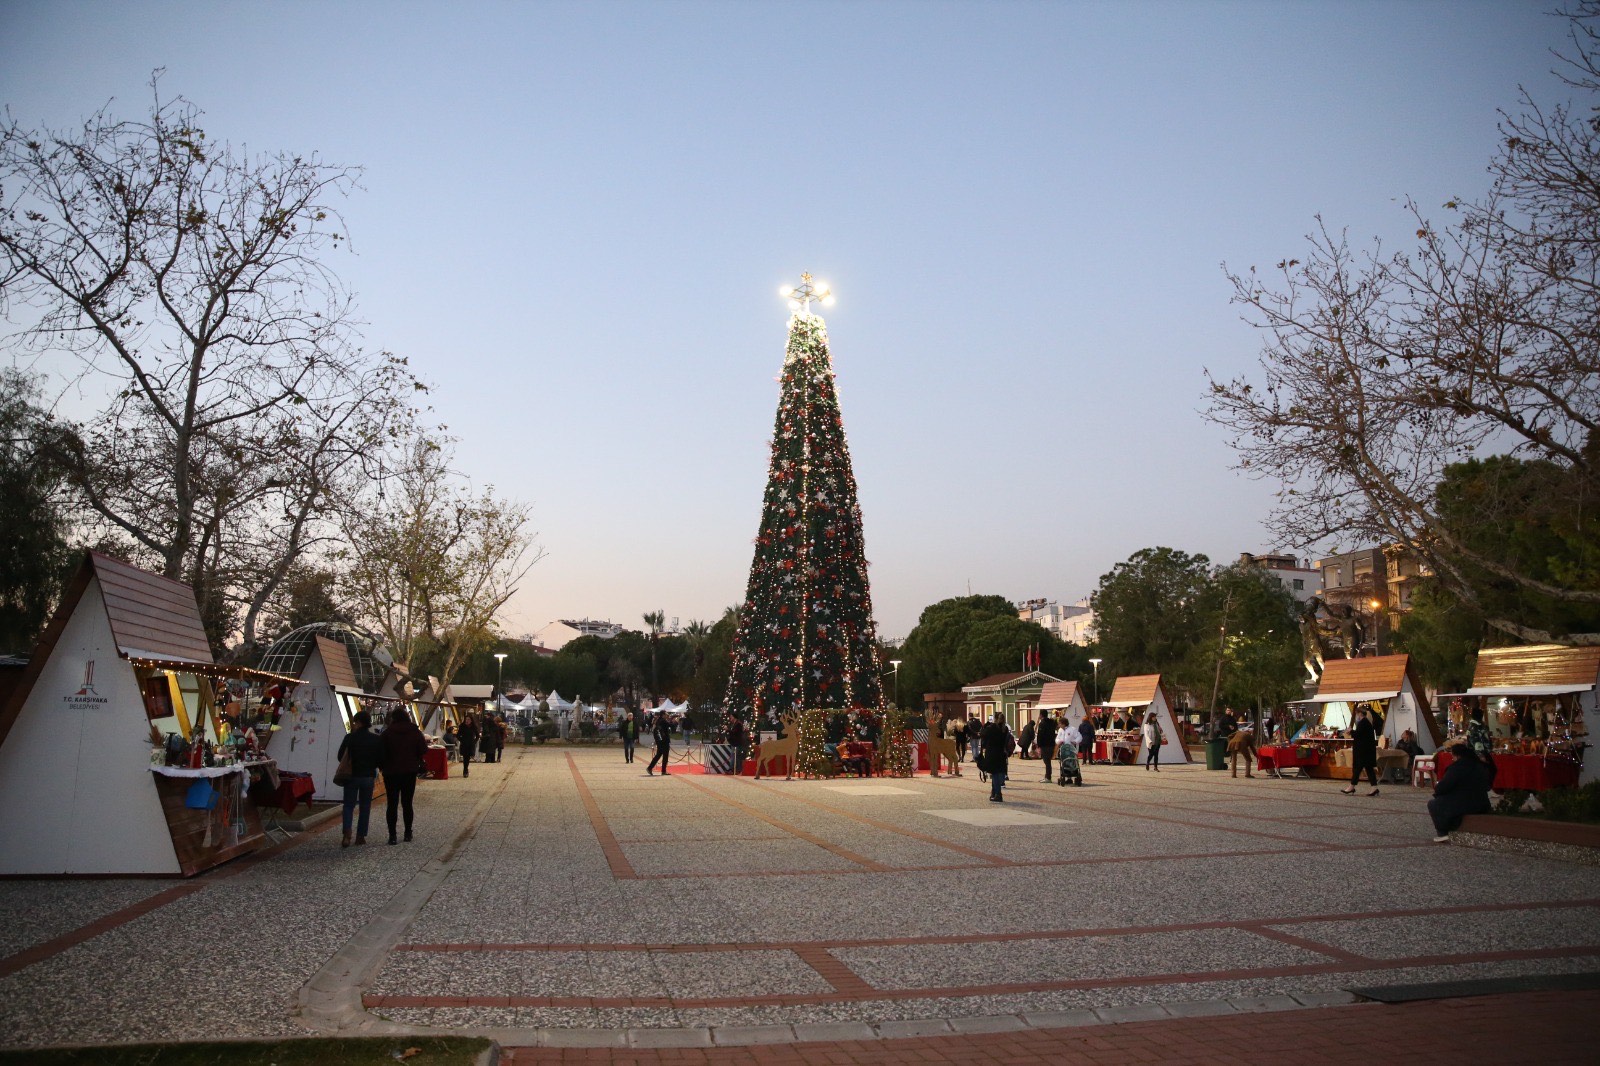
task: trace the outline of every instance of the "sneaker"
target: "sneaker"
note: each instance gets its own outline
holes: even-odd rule
[[[1450,839],[1448,835],[1439,835],[1432,838],[1434,843],[1448,843]]]

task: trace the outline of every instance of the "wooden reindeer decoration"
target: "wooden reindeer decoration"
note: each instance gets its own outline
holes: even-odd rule
[[[957,745],[953,735],[948,735],[947,723],[942,720],[936,728],[930,728],[928,734],[927,749],[932,777],[941,777],[941,759],[948,759],[953,776],[961,776]]]
[[[756,752],[755,779],[759,779],[769,763],[781,757],[787,760],[786,766],[787,772],[785,780],[792,778],[797,762],[800,737],[800,717],[797,712],[782,716],[784,738],[760,742]]]

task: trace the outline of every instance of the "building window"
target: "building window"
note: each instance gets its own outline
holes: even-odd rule
[[[1304,579],[1292,579],[1292,586],[1294,591],[1298,592],[1304,590]]]

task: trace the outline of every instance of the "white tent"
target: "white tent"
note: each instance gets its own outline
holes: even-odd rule
[[[1181,732],[1172,711],[1171,703],[1161,683],[1161,674],[1121,677],[1117,679],[1111,698],[1104,706],[1113,708],[1134,709],[1140,727],[1151,711],[1155,712],[1164,740],[1157,760],[1158,764],[1187,763],[1191,760]],[[1135,763],[1142,764],[1146,757],[1145,745],[1142,739]]]

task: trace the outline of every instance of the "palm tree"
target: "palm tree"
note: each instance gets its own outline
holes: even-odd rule
[[[643,620],[649,628],[651,655],[651,689],[652,703],[659,699],[657,688],[658,684],[657,661],[657,640],[663,626],[665,616],[663,610],[656,610],[643,613]]]

